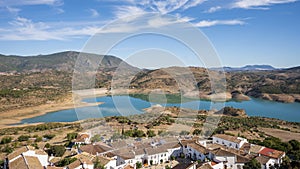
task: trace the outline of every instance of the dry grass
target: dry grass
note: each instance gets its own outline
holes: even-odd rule
[[[300,140],[300,133],[298,133],[282,130],[278,129],[266,128],[259,128],[259,130],[263,132],[267,135],[268,135],[279,138],[283,141],[286,142],[290,140]]]

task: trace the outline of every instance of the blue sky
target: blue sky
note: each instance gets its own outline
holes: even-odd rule
[[[100,31],[103,26],[115,20],[126,17],[139,14],[156,13],[173,15],[181,21],[189,22],[202,31],[208,38],[214,46],[218,53],[223,65],[230,66],[242,66],[248,64],[268,64],[278,67],[286,67],[299,66],[300,60],[300,24],[299,20],[300,16],[300,2],[296,0],[180,0],[74,0],[0,0],[0,53],[10,55],[32,55],[45,54],[69,50],[81,51],[81,50],[91,36]],[[126,60],[128,53],[127,49],[134,50],[139,50],[133,48],[147,42],[137,39],[127,45],[120,45],[120,48],[111,53]],[[123,27],[118,27],[113,30],[119,33],[129,31]],[[185,64],[194,65],[188,58]]]

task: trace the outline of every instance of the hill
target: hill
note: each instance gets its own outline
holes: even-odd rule
[[[0,105],[1,103],[0,112],[13,109],[45,104],[49,102],[58,102],[67,95],[72,90],[73,70],[80,53],[70,51],[47,55],[31,56],[26,57],[18,56],[8,56],[0,55]],[[91,88],[98,88],[117,89],[122,85],[125,89],[129,88],[131,94],[150,94],[154,92],[163,92],[171,94],[183,95],[185,98],[192,99],[199,96],[203,99],[210,99],[215,96],[216,91],[211,89],[211,77],[220,73],[218,70],[210,70],[199,67],[172,67],[153,70],[141,69],[136,68],[116,57],[83,53],[83,55],[89,56],[90,60],[83,60],[78,64],[84,64],[83,68],[93,67],[97,66],[97,72],[91,72],[91,74],[96,74],[95,82],[91,81]],[[224,88],[227,99],[246,100],[253,97],[283,102],[300,102],[300,67],[289,68],[289,69],[250,71],[235,71],[225,72],[226,83],[220,83]],[[98,64],[95,60],[100,59],[97,57],[103,57],[102,62]],[[130,82],[129,87],[125,82]]]
[[[137,69],[126,63],[119,58],[113,56],[107,55],[98,55],[86,53],[82,53],[71,51],[62,52],[47,55],[29,56],[14,56],[0,55],[0,72],[18,72],[22,73],[29,72],[40,72],[52,70],[61,71],[66,71],[70,72],[73,71],[76,61],[79,55],[83,56],[92,57],[98,58],[103,57],[102,61],[99,64],[99,69],[105,69],[117,68],[121,63],[125,66],[130,69]]]

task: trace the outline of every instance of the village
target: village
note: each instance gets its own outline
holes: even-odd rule
[[[249,143],[247,139],[239,137],[222,134],[216,134],[206,140],[195,136],[175,136],[147,138],[141,139],[141,138],[112,141],[107,141],[91,142],[91,133],[85,132],[80,132],[72,141],[71,146],[65,147],[64,159],[59,158],[52,154],[46,153],[46,148],[41,149],[37,149],[32,146],[24,146],[7,155],[4,164],[4,169],[97,169],[122,169],[155,168],[167,169],[171,168],[178,169],[242,169],[251,162],[255,161],[259,163],[262,169],[269,169],[280,166],[285,156],[285,152]]]

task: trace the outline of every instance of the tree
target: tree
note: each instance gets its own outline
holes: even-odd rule
[[[23,141],[28,141],[30,137],[31,136],[26,135],[22,135],[18,137],[18,141],[22,142]]]
[[[11,142],[12,141],[12,137],[6,136],[7,137],[3,137],[1,141],[1,144],[7,144]]]
[[[142,163],[140,162],[136,162],[136,168],[138,169],[142,168]]]
[[[256,159],[252,159],[252,160],[246,163],[245,164],[243,167],[243,169],[261,169],[261,165]]]
[[[162,164],[163,163],[163,159],[160,159],[160,163]]]
[[[55,134],[46,134],[44,135],[43,136],[43,137],[49,140],[50,140],[55,137]]]
[[[35,143],[36,142],[41,142],[42,141],[42,137],[38,137],[40,136],[36,137]]]
[[[201,130],[200,129],[196,129],[193,131],[193,135],[197,135],[201,134]]]
[[[2,149],[2,152],[11,153],[15,150],[11,147],[7,145]]]
[[[67,139],[68,141],[72,141],[73,139],[77,138],[78,133],[68,133],[67,135]]]
[[[173,161],[174,159],[175,161],[175,156],[171,155],[170,159]]]
[[[66,151],[64,146],[60,145],[53,145],[55,146],[51,146],[48,152],[49,155],[52,155],[58,157],[64,156],[63,155],[65,152]]]
[[[156,135],[154,131],[152,130],[148,130],[147,132],[147,136],[150,137],[155,137]]]
[[[171,167],[167,165],[166,167],[165,165],[165,169],[171,169]]]
[[[50,148],[50,144],[48,143],[46,143],[45,146],[45,148]]]

